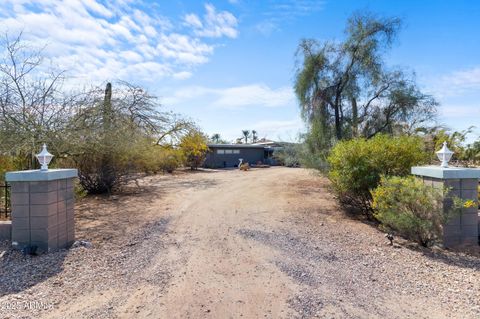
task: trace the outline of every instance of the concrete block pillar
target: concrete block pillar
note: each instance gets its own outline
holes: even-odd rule
[[[78,175],[76,169],[53,169],[46,171],[35,170],[11,172],[6,173],[6,180],[11,184],[12,235],[12,245],[19,249],[29,246],[36,246],[38,252],[47,252],[69,247],[75,241],[74,224],[74,180]]]
[[[428,166],[412,167],[411,173],[421,178],[425,184],[436,187],[449,187],[451,196],[456,196],[464,200],[471,200],[475,202],[475,207],[463,208],[461,214],[448,222],[444,227],[443,242],[445,247],[454,247],[460,245],[478,245],[479,241],[479,233],[478,188],[480,175],[480,169],[452,167]],[[451,203],[447,198],[444,203],[445,209],[447,209]]]

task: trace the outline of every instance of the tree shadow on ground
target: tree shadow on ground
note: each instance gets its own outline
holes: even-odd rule
[[[397,234],[395,234],[395,243],[401,247],[416,252],[420,253],[433,261],[438,261],[448,265],[471,269],[480,270],[480,246],[471,248],[460,248],[452,250],[441,248],[437,246],[431,247],[423,247],[416,243]],[[350,220],[354,222],[358,222],[370,227],[377,232],[380,240],[386,234],[385,230],[381,228],[381,224],[377,221],[368,219],[358,211],[347,210],[343,209],[340,213],[336,213],[331,210],[324,210],[320,209],[318,213],[319,215],[328,216],[333,214],[337,219],[342,217]]]
[[[434,261],[439,261],[447,265],[470,269],[473,269],[479,271],[480,269],[480,248],[466,249],[449,250],[435,247],[433,248],[422,247],[414,243],[405,240],[406,244],[402,245],[402,246],[414,251],[420,252],[424,256]]]
[[[59,274],[59,279],[52,282],[48,286],[59,287],[73,277],[77,277],[81,272],[89,272],[88,276],[79,277],[91,279],[79,283],[88,286],[94,285],[96,276],[101,280],[118,276],[119,272],[123,273],[122,264],[126,258],[133,259],[139,264],[145,265],[151,263],[159,249],[166,249],[162,237],[165,233],[170,222],[170,218],[161,218],[154,221],[149,222],[129,233],[117,233],[115,240],[110,240],[107,247],[94,244],[93,249],[89,249],[81,247],[65,249],[36,256],[25,255],[11,247],[11,241],[0,242],[0,251],[6,251],[0,259],[0,297],[21,292],[37,285]],[[86,267],[85,263],[86,259],[99,261],[103,268],[99,269]],[[130,272],[122,275],[133,278],[126,278],[134,281],[136,273]],[[89,230],[92,234],[102,229],[93,228]],[[162,270],[158,276],[168,276]]]
[[[27,255],[25,256],[19,251],[12,248],[10,241],[5,241],[0,243],[0,251],[6,251],[0,261],[0,297],[11,294],[20,292],[29,288],[59,273],[63,270],[64,259],[68,254],[68,250],[62,250],[36,256]]]
[[[236,233],[247,239],[254,240],[262,244],[278,250],[290,257],[297,259],[308,260],[308,261],[317,262],[321,260],[331,262],[338,260],[338,258],[334,250],[329,249],[325,247],[315,246],[285,230],[277,230],[273,232],[269,232],[249,229],[240,229]]]

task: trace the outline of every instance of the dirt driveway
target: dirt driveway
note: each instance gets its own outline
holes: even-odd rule
[[[404,242],[394,247],[388,246],[382,233],[368,225],[346,218],[335,205],[326,180],[306,170],[280,167],[248,171],[204,171],[142,178],[137,186],[130,187],[123,196],[89,198],[80,202],[77,208],[77,238],[92,241],[94,248],[81,247],[37,257],[26,257],[7,249],[5,242],[0,250],[7,250],[0,260],[0,316],[12,318],[25,316],[52,318],[308,318],[480,318],[480,259],[450,252],[423,250]]]

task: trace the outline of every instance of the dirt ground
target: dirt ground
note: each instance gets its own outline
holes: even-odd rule
[[[425,250],[405,241],[389,246],[383,234],[374,227],[344,216],[328,189],[328,181],[304,169],[275,167],[243,172],[236,170],[211,170],[145,177],[124,190],[124,194],[107,197],[91,197],[81,200],[76,207],[76,238],[92,242],[93,248],[79,247],[40,256],[26,257],[9,249],[6,242],[0,246],[0,298],[0,318],[312,318],[480,318],[480,258],[442,250]]]

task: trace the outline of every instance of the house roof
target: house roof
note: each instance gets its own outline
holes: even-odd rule
[[[234,149],[242,148],[247,148],[262,149],[269,148],[267,145],[267,147],[263,145],[242,144],[208,144],[206,145],[210,148],[236,148]]]

